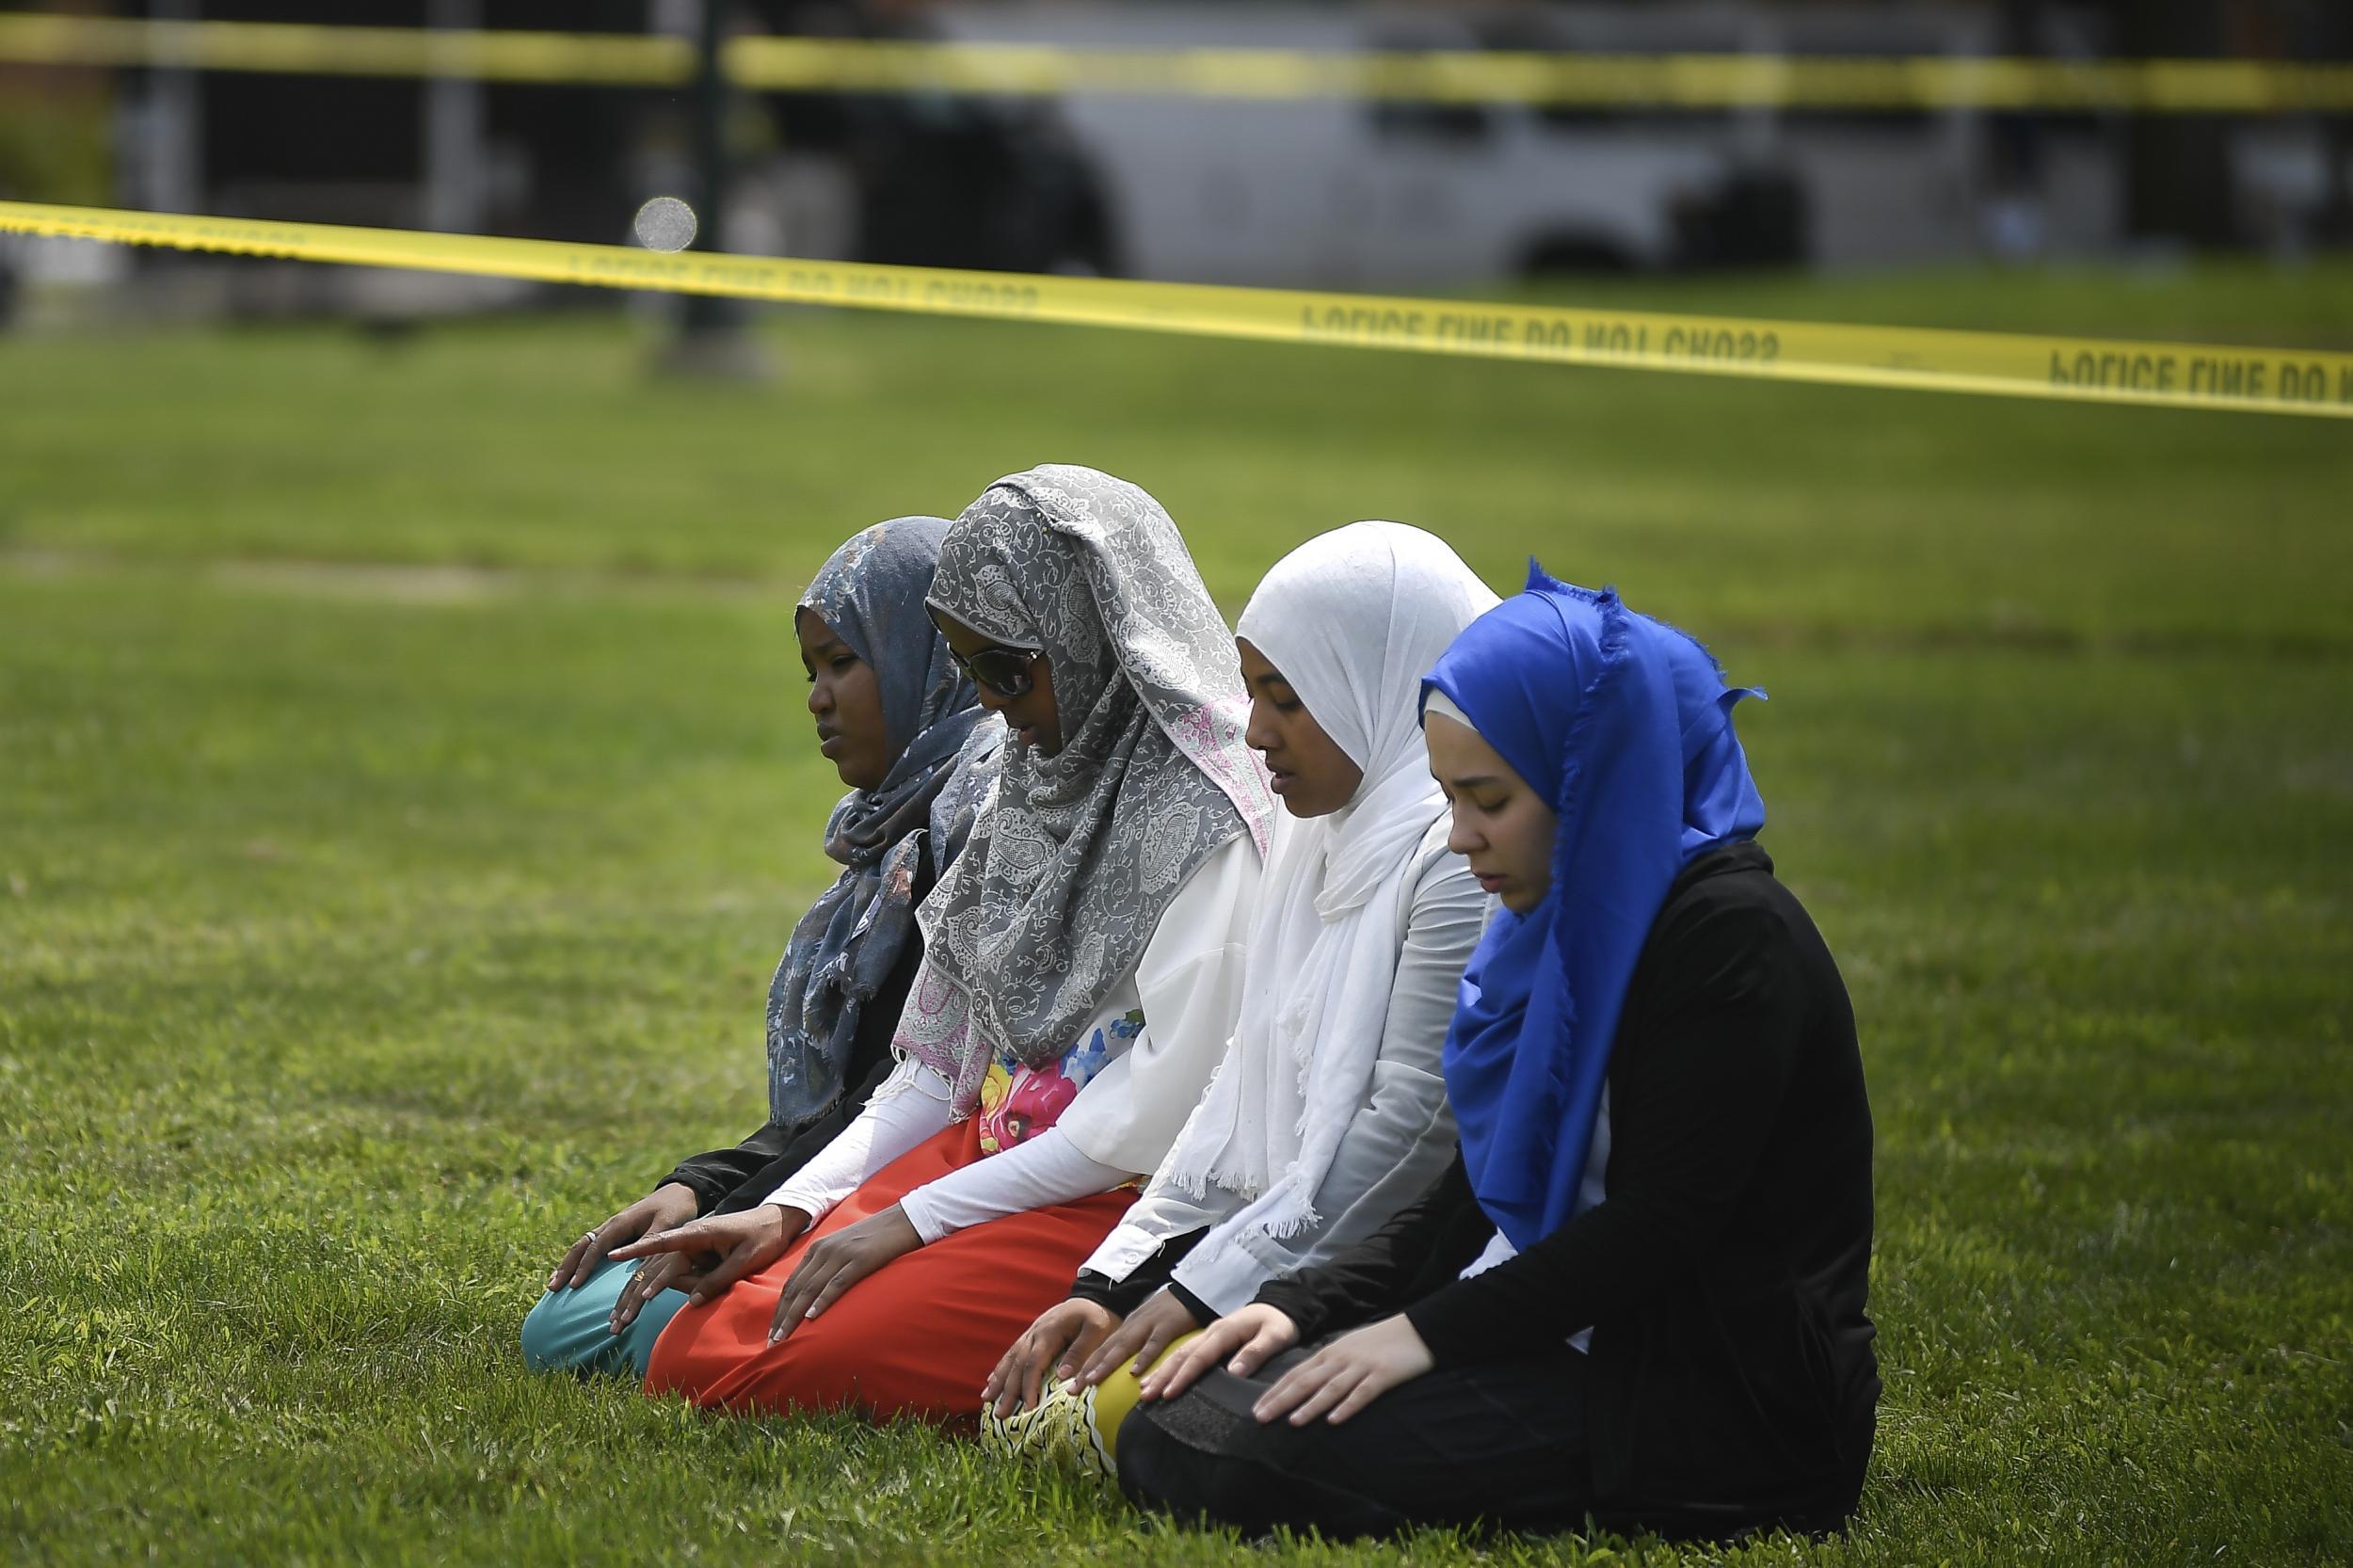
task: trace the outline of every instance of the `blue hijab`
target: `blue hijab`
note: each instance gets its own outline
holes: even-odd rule
[[[915,933],[915,892],[926,855],[936,875],[961,852],[994,769],[1003,727],[990,721],[923,607],[949,523],[920,516],[896,519],[861,531],[838,549],[809,585],[797,609],[812,611],[874,673],[886,735],[897,758],[875,790],[850,792],[834,808],[825,830],[824,851],[843,869],[798,921],[772,981],[766,1016],[771,1122],[801,1128],[840,1101],[865,1004],[881,991]]]
[[[1551,800],[1560,817],[1550,888],[1542,904],[1524,915],[1499,910],[1465,969],[1442,1063],[1470,1181],[1481,1206],[1514,1247],[1525,1250],[1573,1216],[1625,993],[1651,926],[1683,867],[1707,852],[1754,837],[1765,812],[1731,721],[1732,707],[1753,691],[1727,687],[1713,658],[1686,633],[1626,609],[1613,591],[1595,592],[1554,580],[1532,562],[1526,589],[1473,623],[1453,642],[1423,683],[1445,694],[1528,785]]]

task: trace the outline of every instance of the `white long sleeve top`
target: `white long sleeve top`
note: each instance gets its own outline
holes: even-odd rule
[[[1093,1023],[1056,1067],[1033,1071],[1007,1062],[992,1067],[982,1112],[984,1158],[916,1189],[901,1201],[901,1208],[925,1243],[987,1220],[1108,1191],[1156,1167],[1203,1093],[1233,1031],[1241,994],[1243,946],[1261,866],[1257,847],[1244,836],[1229,842],[1197,867],[1164,912],[1133,971],[1108,994]],[[766,1200],[806,1212],[813,1225],[872,1176],[952,1124],[950,1084],[936,1069],[904,1059],[849,1127]]]
[[[1442,817],[1416,849],[1417,873],[1404,881],[1395,914],[1400,953],[1379,1050],[1366,1099],[1349,1125],[1313,1200],[1318,1222],[1279,1239],[1257,1227],[1235,1237],[1236,1246],[1198,1250],[1176,1264],[1175,1281],[1221,1314],[1245,1305],[1267,1280],[1322,1261],[1368,1236],[1433,1182],[1451,1158],[1454,1131],[1439,1063],[1465,968],[1495,907],[1463,860],[1446,851],[1446,820]],[[1245,1205],[1241,1195],[1214,1186],[1199,1196],[1156,1183],[1083,1265],[1114,1280],[1124,1279],[1170,1239],[1225,1224]]]

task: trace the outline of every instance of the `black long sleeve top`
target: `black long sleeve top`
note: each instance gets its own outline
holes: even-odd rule
[[[1401,1310],[1442,1367],[1564,1352],[1569,1335],[1593,1328],[1586,1387],[1594,1495],[1604,1516],[1678,1533],[1716,1533],[1775,1521],[1825,1528],[1852,1512],[1871,1446],[1880,1384],[1865,1300],[1872,1231],[1871,1125],[1851,1008],[1834,963],[1802,905],[1775,879],[1764,850],[1744,843],[1696,859],[1672,888],[1636,964],[1609,1068],[1610,1139],[1603,1199],[1516,1256],[1468,1280],[1457,1277],[1495,1233],[1458,1159],[1426,1195],[1353,1252],[1258,1292],[1300,1325],[1304,1340]]]
[[[920,962],[922,945],[920,934],[912,932],[887,980],[861,1010],[844,1076],[844,1092],[825,1111],[791,1124],[772,1120],[737,1144],[683,1159],[657,1186],[677,1182],[696,1192],[698,1215],[733,1212],[757,1207],[836,1137],[857,1115],[895,1064],[889,1045]],[[913,894],[919,904],[935,880],[928,843]]]

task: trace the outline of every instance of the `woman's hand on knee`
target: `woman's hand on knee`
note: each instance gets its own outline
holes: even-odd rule
[[[1236,1375],[1245,1376],[1296,1344],[1300,1336],[1297,1322],[1273,1306],[1254,1303],[1223,1317],[1145,1375],[1139,1385],[1144,1400],[1173,1399],[1189,1389],[1201,1376],[1222,1363]]]
[[[1164,1287],[1126,1318],[1081,1366],[1075,1380],[1081,1388],[1097,1385],[1126,1363],[1140,1379],[1172,1343],[1202,1326],[1185,1303]],[[1069,1359],[1075,1363],[1080,1358],[1076,1348]]]
[[[891,1208],[812,1242],[786,1284],[772,1323],[769,1343],[776,1344],[790,1336],[802,1322],[819,1316],[850,1287],[898,1257],[921,1246],[922,1239],[896,1203]]]
[[[1429,1372],[1435,1360],[1407,1318],[1399,1314],[1340,1336],[1288,1373],[1254,1404],[1253,1413],[1261,1423],[1288,1416],[1291,1425],[1303,1426],[1320,1416],[1336,1425],[1345,1421],[1386,1391]]]
[[[695,1191],[680,1183],[665,1183],[652,1193],[625,1208],[576,1239],[547,1280],[545,1289],[577,1288],[597,1272],[613,1250],[656,1231],[666,1230],[695,1219],[700,1205]]]
[[[1038,1404],[1048,1367],[1064,1379],[1121,1324],[1120,1317],[1100,1303],[1075,1297],[1047,1309],[1001,1358],[983,1388],[983,1400],[1001,1418]]]
[[[645,1305],[666,1289],[680,1286],[692,1275],[692,1268],[684,1254],[664,1253],[642,1261],[619,1291],[608,1319],[608,1333],[621,1335],[638,1317]]]
[[[809,1217],[799,1209],[770,1204],[741,1212],[712,1216],[648,1236],[625,1247],[615,1248],[611,1256],[625,1260],[674,1256],[685,1263],[687,1268],[665,1280],[667,1287],[687,1290],[690,1305],[701,1305],[738,1280],[777,1260],[808,1224]]]

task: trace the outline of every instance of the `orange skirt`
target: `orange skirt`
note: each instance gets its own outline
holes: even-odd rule
[[[957,1232],[905,1255],[852,1286],[819,1318],[805,1321],[781,1344],[768,1344],[769,1329],[785,1284],[810,1241],[888,1209],[915,1188],[981,1158],[978,1118],[968,1118],[920,1144],[868,1180],[773,1265],[738,1282],[710,1304],[679,1310],[654,1344],[645,1385],[648,1392],[675,1392],[706,1408],[765,1412],[851,1409],[876,1419],[903,1416],[966,1430],[977,1428],[983,1384],[1004,1352],[1044,1310],[1067,1297],[1075,1273],[1138,1195],[1132,1187],[1000,1218]]]

